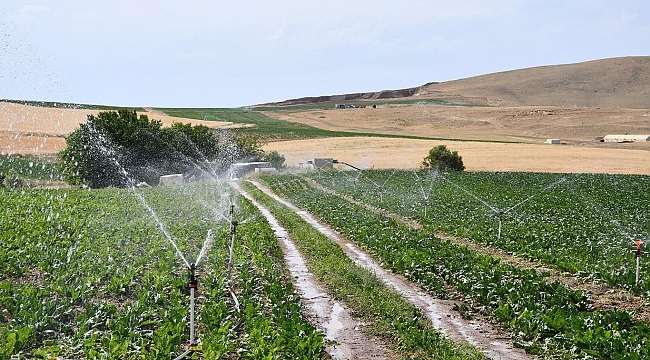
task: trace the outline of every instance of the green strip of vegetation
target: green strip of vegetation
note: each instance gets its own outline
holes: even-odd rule
[[[280,222],[290,233],[292,240],[307,259],[308,268],[326,286],[336,299],[343,302],[354,311],[355,315],[369,324],[367,329],[370,334],[386,339],[394,339],[394,349],[407,358],[466,359],[483,359],[484,357],[479,351],[468,345],[456,345],[435,330],[421,311],[409,303],[397,293],[388,289],[369,271],[356,266],[343,252],[341,248],[319,232],[288,208],[267,196],[248,182],[241,185],[259,201],[269,208]]]

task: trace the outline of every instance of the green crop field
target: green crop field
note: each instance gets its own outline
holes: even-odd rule
[[[312,187],[304,177],[292,175],[263,177],[273,190],[314,214],[371,253],[386,267],[405,276],[439,297],[462,296],[464,303],[459,310],[470,313],[476,311],[486,314],[510,331],[516,344],[545,358],[587,358],[642,359],[650,357],[650,325],[632,320],[632,314],[618,309],[595,310],[588,295],[548,279],[548,274],[514,267],[436,237],[430,230],[439,230],[504,249],[520,256],[532,258],[589,279],[601,281],[650,297],[647,266],[642,269],[640,284],[635,283],[631,238],[650,234],[649,203],[650,178],[645,176],[577,175],[516,173],[458,173],[443,175],[424,172],[392,171],[330,172],[323,171],[309,176],[335,194]],[[422,224],[423,230],[413,229],[389,217],[349,201],[348,197],[413,219]],[[498,236],[498,215],[502,211],[502,234]],[[458,294],[449,294],[450,286]]]
[[[28,358],[170,359],[184,351],[189,341],[188,317],[189,309],[188,270],[144,204],[151,207],[167,232],[190,263],[196,259],[209,231],[214,231],[214,242],[197,270],[199,285],[197,304],[197,332],[204,358],[243,358],[312,359],[321,357],[324,337],[303,319],[299,303],[287,278],[280,249],[272,230],[247,201],[228,194],[214,184],[199,183],[180,187],[137,190],[145,202],[140,201],[132,190],[119,189],[89,190],[0,189],[0,242],[2,249],[0,258],[0,359],[16,355]],[[228,198],[236,203],[235,218],[243,222],[238,228],[231,282],[226,267],[229,240]],[[239,312],[227,289],[233,289],[240,303]]]

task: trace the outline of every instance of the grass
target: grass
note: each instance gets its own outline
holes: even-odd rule
[[[356,265],[347,257],[339,246],[331,241],[285,206],[275,201],[247,181],[241,185],[254,197],[266,206],[289,232],[292,239],[302,254],[306,257],[309,270],[325,285],[333,296],[344,303],[353,311],[355,315],[368,325],[366,332],[384,339],[404,358],[469,359],[483,359],[484,357],[479,351],[468,345],[457,345],[435,330],[421,311],[407,301],[396,292],[388,289],[371,272]]]

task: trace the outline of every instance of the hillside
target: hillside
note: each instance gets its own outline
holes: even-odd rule
[[[536,106],[631,108],[650,108],[650,56],[603,59],[573,64],[544,66],[501,72],[457,80],[441,82],[431,82],[421,86],[398,90],[299,98],[271,104],[276,106],[359,101],[372,101],[392,99],[408,100],[427,99],[439,99],[464,104],[504,106]]]

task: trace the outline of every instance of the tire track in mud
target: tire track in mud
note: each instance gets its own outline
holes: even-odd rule
[[[339,245],[347,256],[357,265],[374,273],[376,277],[388,287],[396,291],[415,306],[422,310],[432,324],[452,341],[468,343],[483,351],[489,358],[502,360],[509,359],[515,360],[536,359],[536,357],[527,354],[521,349],[514,347],[508,334],[486,321],[465,321],[453,308],[453,302],[437,299],[404,278],[383,268],[369,255],[360,249],[354,244],[339,235],[328,226],[317,220],[309,214],[274,193],[268,188],[254,181],[249,181],[266,194],[289,208],[324,235]]]
[[[326,340],[325,350],[333,359],[386,360],[397,359],[396,355],[386,348],[379,339],[369,337],[359,330],[361,324],[351,316],[349,309],[331,297],[325,289],[308,269],[304,258],[289,237],[287,230],[283,228],[269,210],[254,199],[243,189],[233,182],[233,187],[243,196],[253,203],[267,220],[275,233],[284,255],[285,261],[304,305],[308,312],[310,322],[325,334]]]
[[[650,323],[650,300],[633,294],[625,290],[616,288],[599,283],[584,281],[573,275],[552,268],[537,261],[527,259],[507,252],[497,248],[477,243],[471,240],[454,236],[438,231],[429,231],[435,236],[458,246],[464,246],[480,254],[499,259],[501,262],[520,269],[533,269],[538,273],[549,273],[549,281],[552,282],[557,280],[570,289],[582,291],[589,296],[595,309],[619,309],[633,312],[633,319],[639,321]],[[312,180],[308,180],[309,185],[314,188],[339,197],[374,212],[391,218],[413,229],[425,231],[420,223],[414,220],[356,200],[325,187]]]

